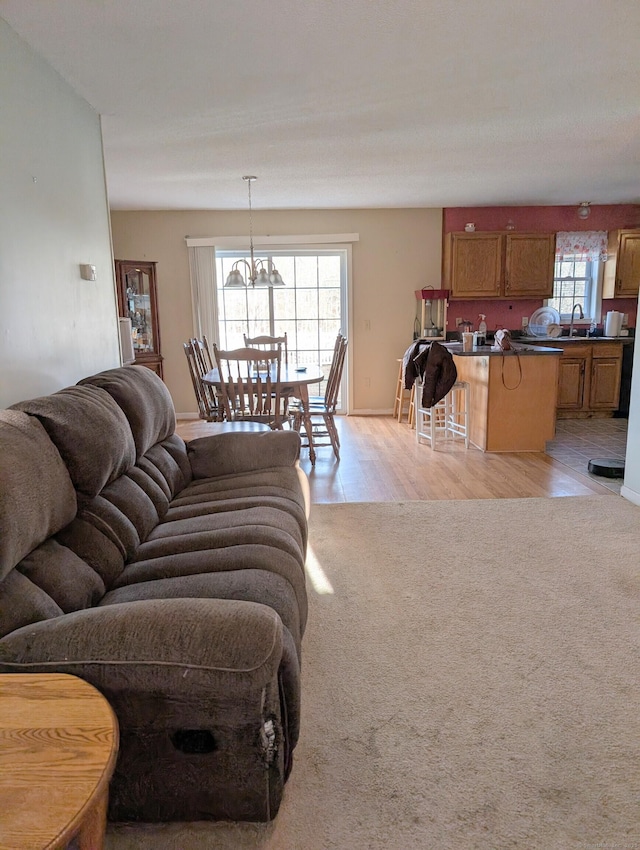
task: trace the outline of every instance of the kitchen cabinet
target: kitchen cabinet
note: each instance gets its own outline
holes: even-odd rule
[[[451,233],[447,242],[448,248],[445,252],[445,285],[450,289],[452,297],[463,298],[479,298],[498,297],[501,291],[502,281],[502,256],[503,250],[502,235],[498,233]]]
[[[558,378],[557,409],[558,418],[585,418],[593,416],[611,415],[618,409],[619,403],[621,380],[623,343],[582,339],[570,342],[559,339],[548,341],[540,341],[541,345],[562,348],[564,353],[560,360]]]
[[[555,255],[555,234],[534,234],[503,232],[449,233],[445,243],[443,275],[445,284],[450,290],[453,298],[544,298],[552,296]]]
[[[609,232],[608,251],[608,258],[604,265],[603,292],[603,298],[637,297],[640,289],[640,230],[617,230]]]
[[[589,359],[589,347],[585,345],[575,350],[566,351],[560,361],[559,368],[558,381],[557,410],[572,410],[576,411],[584,409],[585,395],[585,378],[587,374],[587,363]]]
[[[620,355],[608,356],[594,345],[592,357],[589,404],[590,410],[608,410],[613,411],[617,409],[619,405],[620,387],[621,383],[622,353],[620,349]]]
[[[486,452],[544,452],[546,442],[554,438],[556,418],[556,393],[559,363],[563,360],[560,352],[535,349],[516,355],[516,351],[494,352],[488,347],[468,353],[452,350],[459,380],[469,383],[469,433],[471,444]]]
[[[115,267],[119,315],[131,319],[132,329],[132,339],[136,365],[141,365],[151,369],[162,378],[163,372],[160,339],[156,275],[156,262],[140,261],[115,260]]]

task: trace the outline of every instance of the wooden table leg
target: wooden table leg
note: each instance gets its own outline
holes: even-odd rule
[[[309,407],[309,401],[308,386],[304,384],[300,384],[298,398],[300,400],[305,431],[307,435],[309,447],[309,456],[312,466],[315,465],[316,455],[313,443],[313,430]]]
[[[107,819],[108,787],[88,813],[78,833],[78,846],[79,850],[103,850]]]

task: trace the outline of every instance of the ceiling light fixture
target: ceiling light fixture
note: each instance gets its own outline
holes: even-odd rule
[[[285,286],[284,281],[274,266],[269,274],[262,259],[254,260],[254,253],[251,194],[251,182],[258,178],[254,176],[243,176],[243,180],[247,182],[248,186],[249,217],[250,233],[250,255],[251,263],[249,264],[246,259],[242,258],[234,262],[225,283],[225,288],[238,288],[247,286],[242,273],[238,268],[238,264],[244,264],[248,271],[248,280],[252,287],[262,287]],[[256,265],[260,263],[260,268]]]
[[[577,211],[578,217],[584,220],[588,218],[591,213],[590,202],[581,202],[578,206]]]

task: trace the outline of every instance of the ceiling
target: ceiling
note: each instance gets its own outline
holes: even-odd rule
[[[640,203],[640,5],[636,0],[401,0],[42,0],[0,0],[0,15],[101,114],[110,205],[116,209],[246,209],[245,173],[258,176],[251,197],[255,209],[415,207]]]

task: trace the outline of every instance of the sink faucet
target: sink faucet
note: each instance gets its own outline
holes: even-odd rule
[[[579,311],[579,319],[582,320],[584,319],[584,315],[582,305],[579,303],[575,303],[572,309],[570,326],[569,333],[569,337],[573,336],[574,332],[574,323],[575,311],[577,307]]]

